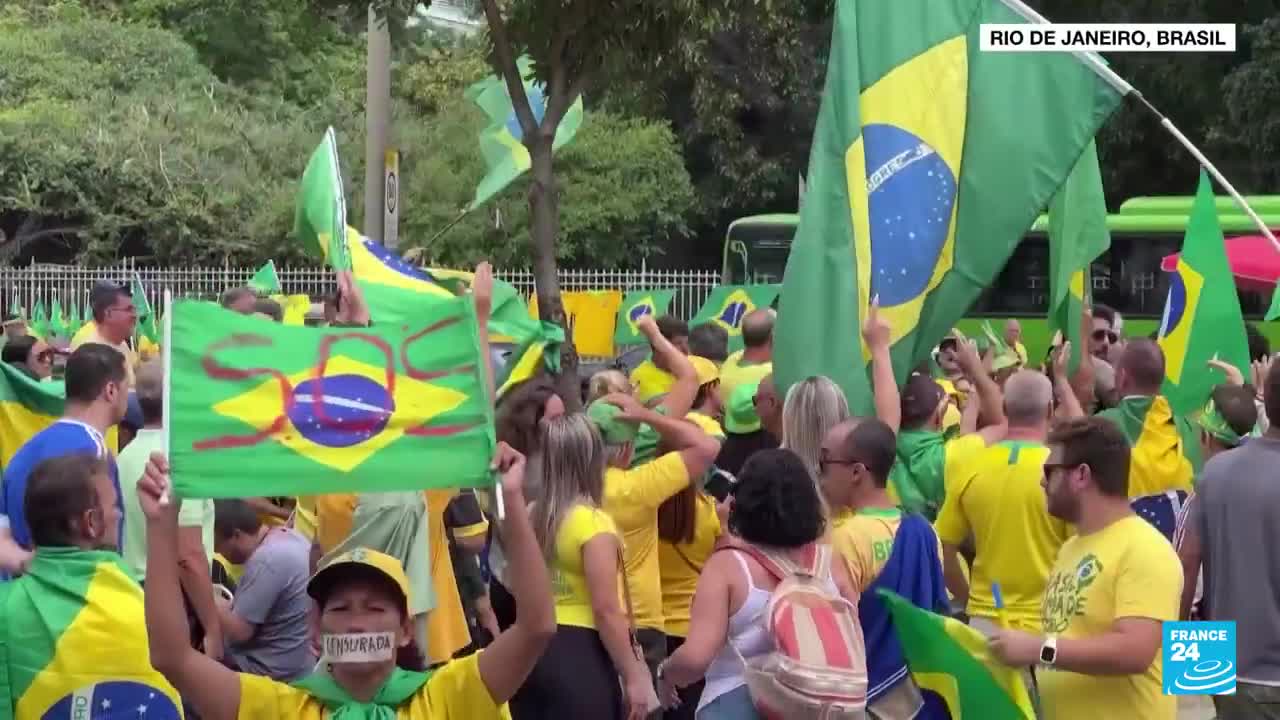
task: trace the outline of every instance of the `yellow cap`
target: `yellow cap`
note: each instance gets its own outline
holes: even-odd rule
[[[410,600],[410,594],[408,578],[400,562],[392,556],[365,548],[357,548],[337,556],[325,563],[312,577],[308,582],[307,591],[312,598],[321,601],[329,592],[334,584],[347,576],[356,567],[372,569],[390,580],[399,590],[403,596],[407,606]]]
[[[720,379],[720,372],[718,366],[713,361],[703,357],[697,356],[689,356],[689,359],[693,366],[697,375],[699,387]]]

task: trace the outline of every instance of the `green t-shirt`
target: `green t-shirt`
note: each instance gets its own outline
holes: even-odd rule
[[[142,476],[151,453],[163,451],[163,431],[156,429],[141,429],[135,438],[120,454],[117,461],[122,504],[125,516],[122,554],[125,566],[140,582],[145,579],[147,551],[146,542],[146,520],[138,500],[137,483]],[[199,526],[206,556],[211,562],[214,552],[214,502],[209,499],[184,499],[177,519],[180,527]]]

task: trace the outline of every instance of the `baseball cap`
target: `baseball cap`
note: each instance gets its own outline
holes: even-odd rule
[[[622,413],[621,409],[614,405],[603,400],[597,400],[588,407],[588,416],[600,432],[606,444],[611,445],[619,445],[634,441],[637,435],[638,429],[636,424],[618,418]]]
[[[926,374],[916,372],[909,377],[902,391],[901,399],[902,423],[904,427],[911,427],[919,425],[930,418],[937,410],[945,395],[944,390],[933,378]]]
[[[727,432],[733,434],[745,434],[757,431],[761,428],[761,421],[756,411],[754,398],[758,390],[758,382],[738,385],[731,393],[724,411],[724,427]]]
[[[306,593],[318,602],[322,602],[334,585],[354,569],[362,568],[376,572],[392,582],[400,592],[408,605],[410,600],[409,582],[406,574],[400,562],[392,556],[366,548],[357,548],[334,557],[326,563],[309,579]]]
[[[698,386],[702,386],[720,379],[720,372],[718,367],[712,360],[698,356],[689,356],[689,359],[694,368],[697,375]]]

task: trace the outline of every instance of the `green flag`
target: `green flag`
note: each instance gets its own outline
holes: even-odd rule
[[[674,296],[674,290],[666,289],[664,290],[643,290],[630,292],[624,297],[617,316],[614,341],[616,345],[632,345],[648,342],[636,326],[637,320],[646,315],[651,315],[656,318],[666,314]]]
[[[68,327],[59,298],[54,298],[50,306],[48,326],[50,335],[65,338],[69,337],[68,331]]]
[[[335,270],[351,270],[351,259],[347,251],[346,236],[347,221],[344,189],[335,134],[331,126],[326,131],[320,144],[313,153],[303,173],[296,206],[294,233],[312,256],[326,259]]]
[[[1278,283],[1272,297],[1270,305],[1266,314],[1263,320],[1269,322],[1280,318],[1280,283]]]
[[[878,297],[881,317],[890,323],[894,372],[902,380],[969,309],[982,290],[991,286],[1017,244],[1065,179],[1085,146],[1122,97],[1072,54],[980,52],[981,24],[1025,22],[1016,12],[997,0],[900,0],[891,3],[838,0],[823,99],[812,144],[805,200],[784,278],[775,356],[779,392],[808,375],[826,375],[839,384],[858,413],[872,411],[872,400],[865,371],[867,352],[861,342],[861,318],[873,297]]]
[[[495,75],[474,84],[465,92],[465,97],[474,102],[483,110],[490,124],[479,135],[481,151],[487,167],[487,173],[477,186],[475,196],[467,210],[475,210],[500,192],[531,167],[531,157],[527,148],[523,143],[523,132],[511,101],[505,80]],[[541,123],[547,108],[548,99],[541,84],[534,80],[532,61],[523,55],[518,61],[519,70],[524,81],[525,92],[536,121]],[[582,97],[580,95],[568,109],[557,128],[552,151],[558,150],[573,139],[582,123],[584,114]]]
[[[1220,371],[1207,369],[1207,362],[1215,357],[1246,372],[1250,366],[1247,340],[1235,282],[1226,254],[1223,234],[1219,225],[1211,183],[1206,172],[1201,170],[1198,190],[1189,218],[1183,246],[1174,272],[1169,275],[1169,290],[1159,333],[1159,343],[1164,352],[1166,376],[1162,390],[1176,414],[1190,414],[1202,408],[1214,387],[1225,379]]]
[[[50,329],[49,317],[44,304],[43,298],[39,298],[35,302],[29,322],[29,330],[34,337],[48,340]]]
[[[0,584],[0,614],[6,622],[5,641],[0,644],[6,671],[0,686],[0,704],[6,718],[102,717],[181,718],[181,701],[177,692],[149,662],[142,589],[117,552],[66,547],[43,546],[38,548],[28,570],[18,578]]]
[[[288,496],[358,491],[377,492],[449,487],[488,487],[493,483],[488,468],[494,444],[493,415],[480,356],[474,309],[469,297],[424,304],[413,324],[376,323],[355,333],[349,328],[320,329],[282,325],[225,310],[212,303],[182,300],[173,307],[170,382],[182,391],[173,393],[170,419],[172,479],[178,495],[190,497]]]
[[[268,260],[255,274],[249,281],[249,286],[259,293],[266,294],[277,294],[281,292],[281,287],[274,263],[274,260]]]
[[[93,318],[92,307],[87,298],[81,309],[81,328],[93,322]]]
[[[73,298],[70,303],[68,308],[66,321],[68,330],[68,336],[73,337],[83,326],[83,322],[79,299]]]
[[[131,280],[130,292],[137,319],[135,334],[140,338],[145,338],[154,343],[159,343],[160,337],[158,322],[156,315],[150,303],[144,286],[139,275],[135,272]]]
[[[11,301],[9,314],[14,317],[25,319],[25,310],[18,298],[17,294],[15,293]]]
[[[882,588],[877,593],[892,615],[892,625],[911,673],[922,690],[934,692],[943,699],[951,718],[981,718],[985,720],[1033,720],[1036,716],[1020,671],[1004,665],[989,654],[986,636],[956,620],[920,609],[904,598]]]
[[[779,285],[722,285],[714,288],[698,312],[690,322],[691,327],[711,322],[725,329],[728,334],[730,351],[735,351],[743,348],[742,329],[742,320],[747,314],[757,309],[769,308],[777,296],[780,289]]]
[[[1049,334],[1058,332],[1073,345],[1068,367],[1071,373],[1078,368],[1084,347],[1083,336],[1090,329],[1082,328],[1083,311],[1089,299],[1091,284],[1090,266],[1110,245],[1110,236],[1106,225],[1107,211],[1095,142],[1090,141],[1066,180],[1054,197],[1049,207],[1050,265],[1050,298],[1048,314]]]

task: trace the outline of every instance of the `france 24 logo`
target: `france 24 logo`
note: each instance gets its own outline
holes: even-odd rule
[[[1210,695],[1233,694],[1236,689],[1236,622],[1164,622],[1162,630],[1162,676],[1163,692],[1167,695]]]

